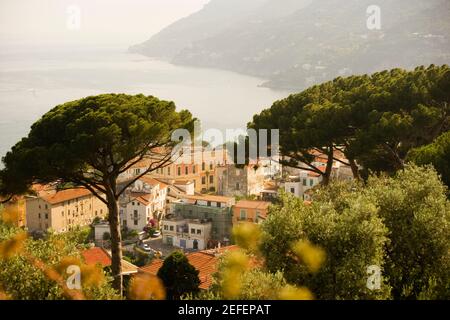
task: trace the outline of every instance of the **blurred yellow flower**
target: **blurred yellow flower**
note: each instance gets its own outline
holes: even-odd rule
[[[221,275],[221,285],[223,296],[227,299],[236,299],[240,295],[241,287],[241,279],[242,273],[249,269],[250,263],[250,259],[248,255],[242,250],[236,250],[227,253],[224,257],[223,268]]]
[[[131,300],[164,300],[166,296],[165,288],[162,282],[158,277],[146,274],[138,274],[132,278],[129,286],[128,295]]]
[[[103,268],[99,265],[82,265],[81,268],[81,278],[83,287],[90,287],[99,286],[103,284],[106,280],[104,275]]]
[[[240,277],[242,276],[242,272],[240,270],[236,269],[227,269],[223,271],[222,276],[222,282],[221,286],[222,290],[222,293],[225,299],[236,299],[239,297],[241,290],[241,281]]]
[[[87,265],[82,262],[81,259],[75,256],[69,256],[62,258],[58,265],[55,266],[55,270],[64,278],[68,276],[67,271],[70,266],[77,266],[80,268],[82,285],[83,287],[87,287],[98,286],[104,283],[106,279],[105,278],[102,266],[100,265]]]
[[[309,289],[302,287],[299,288],[294,286],[288,285],[281,289],[281,290],[278,295],[279,299],[282,300],[312,300],[314,299],[313,295],[310,291]]]
[[[26,232],[20,232],[11,238],[0,243],[0,259],[8,259],[12,257],[21,253],[23,249],[27,236]]]
[[[13,226],[18,226],[18,222],[20,219],[20,212],[17,208],[13,207],[8,207],[4,209],[1,212],[0,216],[2,221],[8,224],[15,225]]]
[[[250,223],[240,223],[233,228],[233,237],[237,245],[242,248],[248,250],[252,252],[258,252],[258,247],[260,243],[261,237],[261,231],[260,227],[256,224]]]
[[[10,300],[10,296],[5,293],[6,292],[0,291],[0,301],[6,300]]]
[[[323,249],[310,243],[309,241],[305,240],[300,240],[293,244],[292,249],[296,255],[300,258],[301,262],[305,264],[312,273],[315,273],[319,271],[326,258],[326,254]]]

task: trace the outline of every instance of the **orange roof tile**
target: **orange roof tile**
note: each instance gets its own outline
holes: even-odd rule
[[[203,195],[187,195],[183,196],[183,198],[193,200],[207,201],[218,202],[228,202],[234,199],[235,198],[222,196],[214,195],[205,195],[201,194]]]
[[[100,264],[103,268],[111,266],[112,263],[111,258],[111,254],[102,248],[97,247],[93,247],[83,251],[81,253],[84,259],[85,263],[89,265],[93,265]],[[138,267],[132,264],[125,260],[122,260],[122,274],[137,273]]]
[[[111,265],[111,259],[107,252],[103,249],[98,247],[92,247],[92,248],[82,251],[82,255],[86,264],[91,265],[100,264],[104,267],[107,267]]]
[[[200,285],[199,288],[202,289],[208,289],[212,284],[213,279],[213,275],[217,270],[220,255],[228,251],[238,249],[238,246],[229,246],[216,250],[208,250],[191,253],[186,255],[190,264],[196,268],[199,272]],[[157,259],[159,260],[153,260],[151,264],[147,266],[140,268],[140,271],[153,275],[157,275],[158,271],[163,264],[163,260]]]
[[[78,198],[86,197],[87,196],[92,195],[92,193],[88,190],[84,188],[77,188],[75,189],[70,189],[59,191],[53,194],[49,194],[41,195],[41,198],[51,204],[57,204],[66,201]]]
[[[236,203],[235,207],[239,208],[256,209],[264,210],[268,208],[269,207],[271,203],[270,202],[262,201],[261,201],[241,200]]]

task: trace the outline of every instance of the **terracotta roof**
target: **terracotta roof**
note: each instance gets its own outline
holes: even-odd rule
[[[186,255],[190,264],[194,266],[199,272],[200,285],[200,289],[208,289],[212,284],[213,279],[213,275],[217,270],[219,259],[222,254],[230,250],[235,250],[239,248],[236,246],[231,246],[227,247],[223,247],[217,250],[208,250],[191,253]],[[158,271],[163,264],[163,260],[157,259],[159,260],[153,260],[151,264],[147,266],[138,269],[142,272],[148,273],[152,275],[157,275]]]
[[[137,201],[145,205],[146,206],[151,203],[154,199],[154,195],[153,194],[145,193],[130,193],[131,201]]]
[[[161,181],[148,176],[144,176],[140,178],[139,179],[139,180],[144,182],[145,183],[152,185],[152,186],[159,185],[161,190],[162,189],[167,187],[169,186],[165,183]]]
[[[90,265],[94,264],[100,264],[104,267],[107,267],[111,265],[111,259],[107,252],[103,249],[98,247],[92,247],[92,248],[82,251],[82,255],[86,264]]]
[[[201,194],[203,195],[187,195],[183,196],[183,198],[193,200],[199,200],[217,202],[228,202],[234,199],[235,198],[215,195],[205,195]]]
[[[193,181],[187,180],[177,180],[172,183],[175,185],[188,185],[193,184]]]
[[[257,209],[263,210],[267,209],[270,205],[271,204],[270,202],[262,201],[255,201],[245,200],[241,200],[236,203],[235,207],[238,208]]]
[[[81,253],[83,257],[86,264],[91,265],[100,264],[103,268],[111,266],[111,254],[103,248],[95,247],[82,251]],[[127,261],[122,259],[122,274],[126,274],[137,273],[138,267],[132,264]]]
[[[53,194],[49,194],[41,195],[41,198],[47,202],[51,204],[57,204],[66,201],[78,198],[86,197],[87,196],[92,195],[92,193],[88,190],[84,188],[78,188],[74,189],[70,189],[59,191]]]

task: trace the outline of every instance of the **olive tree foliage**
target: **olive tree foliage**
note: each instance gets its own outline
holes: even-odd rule
[[[283,271],[286,279],[289,283],[309,288],[318,299],[383,299],[389,297],[390,287],[383,278],[381,285],[381,290],[372,291],[367,286],[367,267],[374,265],[384,267],[383,250],[387,240],[387,230],[377,212],[377,208],[370,200],[346,191],[346,185],[333,185],[329,187],[340,194],[348,193],[347,198],[340,203],[335,203],[331,201],[315,202],[310,206],[304,204],[301,200],[286,194],[282,195],[281,205],[271,207],[268,218],[263,225],[263,240],[261,249],[266,260],[266,265],[270,272]],[[317,273],[313,274],[299,261],[293,251],[293,244],[300,240],[308,240],[326,251],[326,259],[322,267]]]
[[[5,196],[26,193],[33,183],[48,183],[55,182],[85,187],[107,205],[110,228],[112,257],[112,269],[114,277],[114,287],[122,293],[121,263],[122,259],[120,225],[118,206],[118,199],[125,189],[142,176],[166,165],[170,161],[172,148],[178,142],[172,141],[171,136],[174,130],[184,128],[192,130],[193,120],[191,114],[185,110],[177,112],[174,103],[161,100],[151,96],[137,95],[133,96],[122,94],[104,94],[66,103],[54,108],[33,125],[29,135],[16,144],[3,160],[5,168],[0,173],[0,194]],[[117,187],[117,178],[143,159],[148,161],[148,166],[121,188]]]
[[[280,205],[271,208],[269,216],[263,225],[264,234],[261,248],[270,272],[284,271],[284,276],[289,283],[307,286],[320,299],[447,299],[450,291],[450,204],[446,196],[447,191],[434,169],[427,167],[408,166],[393,177],[383,175],[370,177],[367,184],[355,182],[335,182],[318,190],[314,195],[312,205],[306,205],[300,200],[284,194]],[[292,243],[300,239],[307,239],[326,250],[327,258],[323,267],[315,274],[310,274],[298,262],[292,251]],[[378,266],[382,272],[379,290],[368,289],[367,282],[369,275],[367,271],[369,266]]]
[[[450,299],[450,203],[446,197],[447,189],[443,184],[435,170],[430,167],[423,168],[412,165],[405,170],[399,171],[394,178],[378,177],[369,178],[368,188],[365,192],[374,197],[375,203],[379,209],[379,214],[389,231],[389,242],[386,247],[385,258],[385,272],[392,287],[392,295],[394,299]]]

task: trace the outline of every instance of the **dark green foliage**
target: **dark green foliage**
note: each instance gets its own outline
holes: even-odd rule
[[[121,261],[122,257],[120,244],[121,240],[118,206],[118,199],[127,187],[140,177],[165,165],[171,158],[171,149],[178,141],[172,141],[171,136],[174,130],[183,128],[192,129],[193,121],[191,114],[185,110],[177,112],[174,103],[160,100],[152,96],[116,94],[104,94],[66,103],[51,110],[32,126],[30,133],[12,148],[3,159],[5,169],[0,172],[0,195],[7,196],[26,193],[34,182],[44,183],[57,182],[63,185],[71,184],[85,187],[107,205],[111,239],[112,267],[116,289],[122,293]],[[150,157],[152,163],[138,176],[133,178],[120,189],[117,185],[117,179],[137,162]]]
[[[440,136],[432,143],[428,145],[415,149],[411,150],[408,156],[410,160],[419,165],[432,164],[441,176],[444,183],[448,186],[450,186],[450,131]]]
[[[255,116],[249,127],[260,129],[280,128],[280,144],[281,154],[286,157],[284,163],[293,167],[298,167],[321,174],[327,183],[330,174],[329,165],[334,160],[332,152],[337,150],[343,152],[353,170],[354,176],[358,177],[357,163],[361,166],[364,176],[368,176],[369,172],[394,172],[404,167],[406,157],[410,149],[431,143],[436,137],[450,129],[450,69],[446,65],[439,67],[432,65],[427,68],[419,67],[412,71],[397,69],[376,73],[370,76],[366,75],[341,78],[312,87],[300,93],[274,103],[272,107]],[[314,164],[314,154],[319,151],[328,158],[327,170],[319,170]]]
[[[179,300],[184,294],[194,294],[198,292],[200,283],[199,275],[199,271],[194,268],[189,262],[186,256],[182,252],[176,251],[167,257],[158,272],[157,276],[163,281],[167,294],[167,299],[172,300]]]
[[[281,206],[271,207],[269,217],[263,224],[264,238],[262,250],[270,272],[283,271],[287,281],[297,285],[306,285],[320,299],[377,299],[381,298],[406,299],[448,299],[450,290],[450,204],[446,196],[447,189],[441,182],[433,169],[410,166],[404,170],[400,170],[395,177],[371,177],[366,184],[346,182],[335,182],[317,191],[312,206],[304,205],[302,201],[288,196],[283,197]],[[318,273],[312,275],[296,261],[292,252],[291,244],[300,239],[307,239],[326,250],[327,256],[325,264]],[[380,266],[383,278],[380,290],[369,290],[366,285],[368,277],[367,267],[373,265]]]

